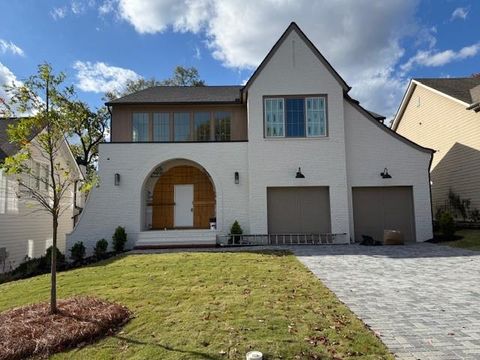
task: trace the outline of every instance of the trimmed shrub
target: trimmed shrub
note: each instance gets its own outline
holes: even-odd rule
[[[57,247],[56,249],[57,270],[63,267],[66,263],[65,255],[61,253],[59,249]],[[44,258],[45,264],[46,269],[49,270],[51,266],[51,257],[53,246],[49,246],[51,247],[47,248],[45,256],[40,259]]]
[[[74,262],[79,262],[84,259],[86,250],[84,244],[83,246],[83,242],[78,242],[74,244],[70,250],[71,255],[70,256]]]
[[[105,239],[102,239],[98,240],[94,249],[94,253],[97,258],[102,258],[106,254],[108,247],[108,241]]]
[[[447,238],[453,238],[453,237],[455,233],[455,225],[454,220],[451,214],[447,212],[443,212],[440,217],[439,220],[439,228],[441,233]]]
[[[231,239],[231,243],[238,244],[239,244],[241,236],[234,236],[237,235],[241,235],[243,234],[243,230],[239,224],[237,220],[232,224],[230,231],[231,236],[232,235]]]
[[[114,251],[117,252],[123,252],[124,250],[125,245],[127,241],[127,235],[124,227],[118,226],[115,231],[112,237]]]
[[[480,211],[476,208],[474,208],[470,213],[470,219],[474,222],[479,222],[480,220]]]

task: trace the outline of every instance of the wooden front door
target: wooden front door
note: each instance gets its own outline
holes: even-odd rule
[[[193,206],[193,228],[202,229],[209,229],[209,219],[215,217],[215,193],[213,185],[208,175],[197,167],[181,165],[170,169],[160,176],[154,188],[152,208],[152,229],[172,229],[180,227],[189,227],[192,221],[186,218],[187,198],[188,192],[183,188],[185,191],[177,192],[183,187],[177,187],[180,185],[189,185],[191,190],[193,187]],[[181,197],[177,198],[176,193]],[[191,212],[192,206],[189,207]]]

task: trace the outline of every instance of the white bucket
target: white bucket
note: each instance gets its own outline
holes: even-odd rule
[[[251,351],[246,354],[246,360],[262,360],[263,358],[263,354],[261,352],[257,351]]]

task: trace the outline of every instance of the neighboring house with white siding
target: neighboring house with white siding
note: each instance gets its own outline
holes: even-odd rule
[[[394,131],[423,146],[436,150],[431,166],[432,198],[433,212],[443,209],[455,210],[450,206],[449,195],[450,191],[466,200],[470,200],[470,210],[480,209],[480,77],[446,78],[415,79],[411,81],[392,125]],[[455,215],[460,219],[460,213]]]
[[[276,43],[245,86],[153,87],[107,103],[111,114],[111,141],[99,146],[99,169],[100,185],[92,190],[78,224],[67,239],[67,246],[82,240],[90,253],[99,238],[109,239],[118,225],[126,227],[130,247],[145,248],[150,247],[212,245],[229,234],[231,225],[237,220],[246,234],[274,242],[292,239],[310,241],[331,236],[338,244],[361,240],[361,235],[369,235],[382,241],[384,229],[402,230],[406,241],[425,241],[432,237],[430,193],[428,170],[433,151],[409,141],[381,123],[382,117],[367,111],[348,95],[350,88],[296,24],[292,23]]]
[[[52,245],[52,217],[36,202],[20,192],[16,176],[8,175],[0,168],[0,257],[0,273],[17,267],[26,257],[33,258],[44,255],[46,249]],[[65,235],[73,230],[74,223],[73,219],[80,209],[75,206],[75,190],[71,187],[64,199],[67,210],[60,216],[58,234],[58,248],[64,254],[66,250]],[[19,150],[16,146],[8,141],[7,128],[10,124],[14,124],[18,119],[13,118],[9,119],[0,119],[0,165],[6,157],[14,155]],[[79,180],[83,178],[68,145],[65,139],[61,147],[61,161],[68,165]],[[41,177],[48,178],[49,166],[41,155],[32,150],[31,168]],[[31,178],[31,186],[40,189],[44,184]],[[35,135],[32,135],[31,143],[35,142]],[[2,261],[4,252],[7,255],[5,261]],[[78,197],[79,202],[82,197]]]

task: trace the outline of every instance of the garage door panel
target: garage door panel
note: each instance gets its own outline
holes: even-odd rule
[[[367,235],[371,236],[376,240],[382,240],[384,229],[399,230],[404,234],[405,241],[414,242],[415,238],[413,203],[412,187],[405,186],[403,187],[361,187],[352,189],[353,202],[355,241],[361,241],[363,235]]]
[[[267,189],[268,232],[272,234],[314,233],[331,233],[329,193],[328,187],[275,187]]]

